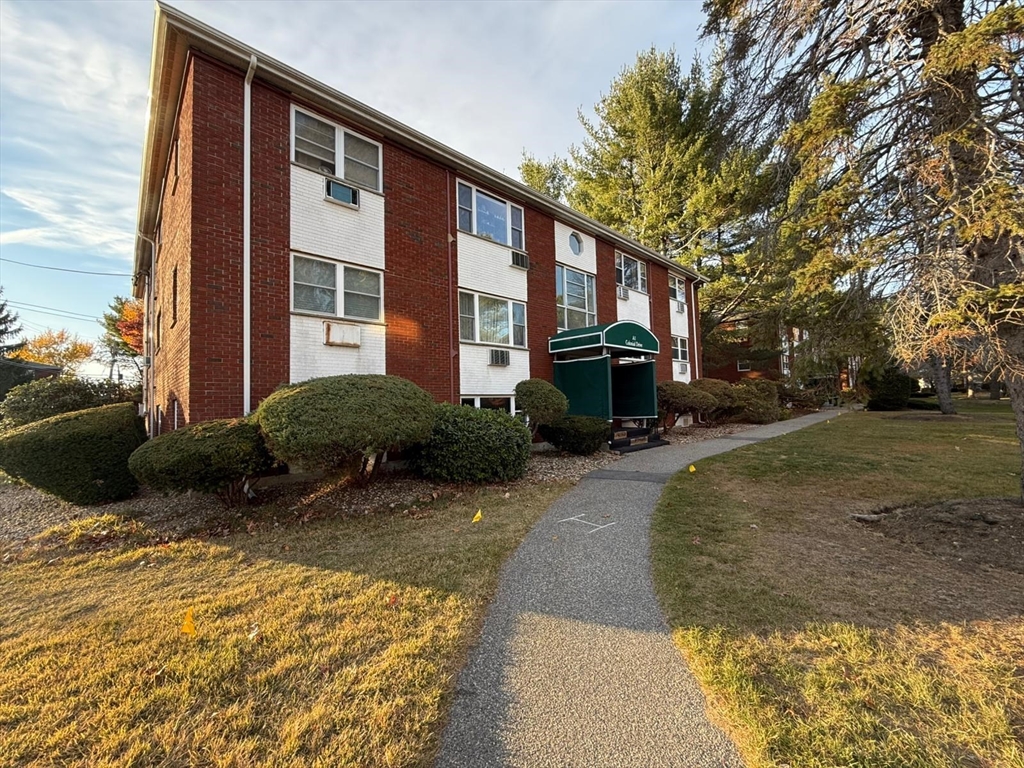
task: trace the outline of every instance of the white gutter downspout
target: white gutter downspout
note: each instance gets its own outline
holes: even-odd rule
[[[251,409],[251,234],[251,85],[257,66],[257,59],[255,55],[251,55],[244,86],[243,207],[243,415],[249,414]]]
[[[153,370],[154,366],[153,349],[153,325],[152,321],[153,311],[153,276],[155,272],[156,248],[155,242],[138,231],[137,236],[149,244],[151,248],[151,256],[149,270],[146,276],[144,320],[144,359],[149,359],[149,366],[144,366],[143,407],[147,415],[147,426],[150,436],[155,435],[154,380]]]

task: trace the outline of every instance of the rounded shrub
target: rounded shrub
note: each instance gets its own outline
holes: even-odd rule
[[[897,366],[889,365],[882,369],[868,372],[863,381],[869,393],[866,407],[870,410],[879,411],[890,411],[906,409],[913,386],[913,380],[902,372]]]
[[[128,467],[129,456],[146,440],[144,424],[133,403],[121,403],[59,415],[17,428],[0,435],[0,470],[36,488],[75,504],[96,504],[128,498],[137,491],[138,484]]]
[[[16,427],[61,414],[115,403],[138,402],[140,396],[138,391],[110,381],[90,381],[69,376],[43,378],[13,387],[0,405],[4,426],[8,428]]]
[[[716,401],[716,405],[707,415],[710,420],[716,422],[724,421],[737,415],[740,410],[736,402],[736,397],[733,386],[726,381],[712,378],[701,378],[690,383],[692,387],[711,395]]]
[[[672,381],[664,381],[657,384],[658,410],[668,414],[697,413],[703,415],[711,413],[718,405],[717,399],[709,393],[684,382]]]
[[[162,491],[197,491],[216,494],[228,506],[246,502],[245,482],[271,469],[273,461],[259,428],[251,419],[202,421],[153,438],[138,448],[129,459],[129,469],[140,483]]]
[[[571,415],[562,418],[550,424],[540,426],[540,434],[544,439],[560,450],[580,455],[589,455],[595,453],[608,443],[610,432],[610,426],[605,420],[595,417]]]
[[[429,438],[423,446],[417,459],[417,465],[421,473],[430,478],[448,482],[481,482],[514,480],[525,474],[530,454],[531,434],[524,424],[503,411],[480,409],[459,405],[443,404],[437,407],[437,414]]]
[[[368,459],[376,457],[375,470],[383,453],[423,442],[430,434],[435,414],[434,402],[429,394],[408,380],[396,376],[376,375],[345,375],[313,379],[279,388],[259,405],[255,417],[273,455],[282,461],[297,463],[310,470],[342,467],[355,470],[365,477]]]
[[[528,419],[531,432],[535,433],[540,425],[549,424],[564,416],[569,408],[568,400],[564,394],[548,381],[536,378],[519,381],[515,388],[516,405]]]
[[[768,424],[779,420],[781,416],[781,409],[778,397],[778,390],[773,382],[752,380],[743,382],[736,385],[733,391],[735,406],[739,411],[736,417],[739,421],[758,424]]]

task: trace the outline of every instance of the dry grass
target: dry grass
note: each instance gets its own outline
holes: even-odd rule
[[[485,490],[422,506],[414,513],[325,520],[215,538],[148,545],[145,531],[122,519],[76,522],[39,549],[28,549],[0,566],[0,763],[18,765],[107,766],[399,766],[428,764],[434,752],[454,678],[495,585],[499,567],[532,524],[568,485],[558,482],[524,487]],[[91,537],[103,533],[125,535],[118,547],[94,551]],[[194,608],[197,636],[190,637],[179,630],[187,609]],[[478,507],[484,511],[482,523],[470,523]]]
[[[1008,404],[982,402],[963,406],[964,419],[911,419],[884,414],[848,414],[819,426],[697,464],[697,473],[676,476],[661,501],[654,524],[655,578],[676,639],[711,698],[716,714],[736,739],[749,766],[912,768],[1019,768],[1024,765],[1024,573],[971,559],[946,556],[885,534],[884,528],[852,521],[848,513],[931,503],[942,499],[1011,496],[1017,491],[1019,461]]]

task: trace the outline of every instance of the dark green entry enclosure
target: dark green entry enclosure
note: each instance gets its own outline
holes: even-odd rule
[[[549,350],[554,356],[554,385],[569,398],[569,414],[586,415],[606,419],[652,419],[657,417],[657,398],[655,364],[651,356],[660,353],[659,341],[647,328],[630,321],[620,322],[565,331],[549,338]],[[613,366],[612,359],[625,357],[638,359],[623,360]]]

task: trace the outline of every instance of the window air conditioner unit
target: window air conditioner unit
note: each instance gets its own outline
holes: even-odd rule
[[[510,354],[509,350],[503,349],[490,349],[490,360],[489,364],[493,366],[510,366]]]
[[[328,178],[325,181],[325,198],[332,201],[337,202],[356,207],[359,207],[359,190],[344,183]]]
[[[688,374],[688,361],[678,361],[678,369],[679,373],[684,374]]]
[[[512,266],[524,269],[529,269],[529,258],[526,253],[513,251],[512,254]]]
[[[676,312],[681,314],[685,314],[686,310],[686,305],[685,301],[679,300],[676,303]]]
[[[625,300],[629,300],[629,288],[623,285],[617,286],[617,295],[619,299]]]

